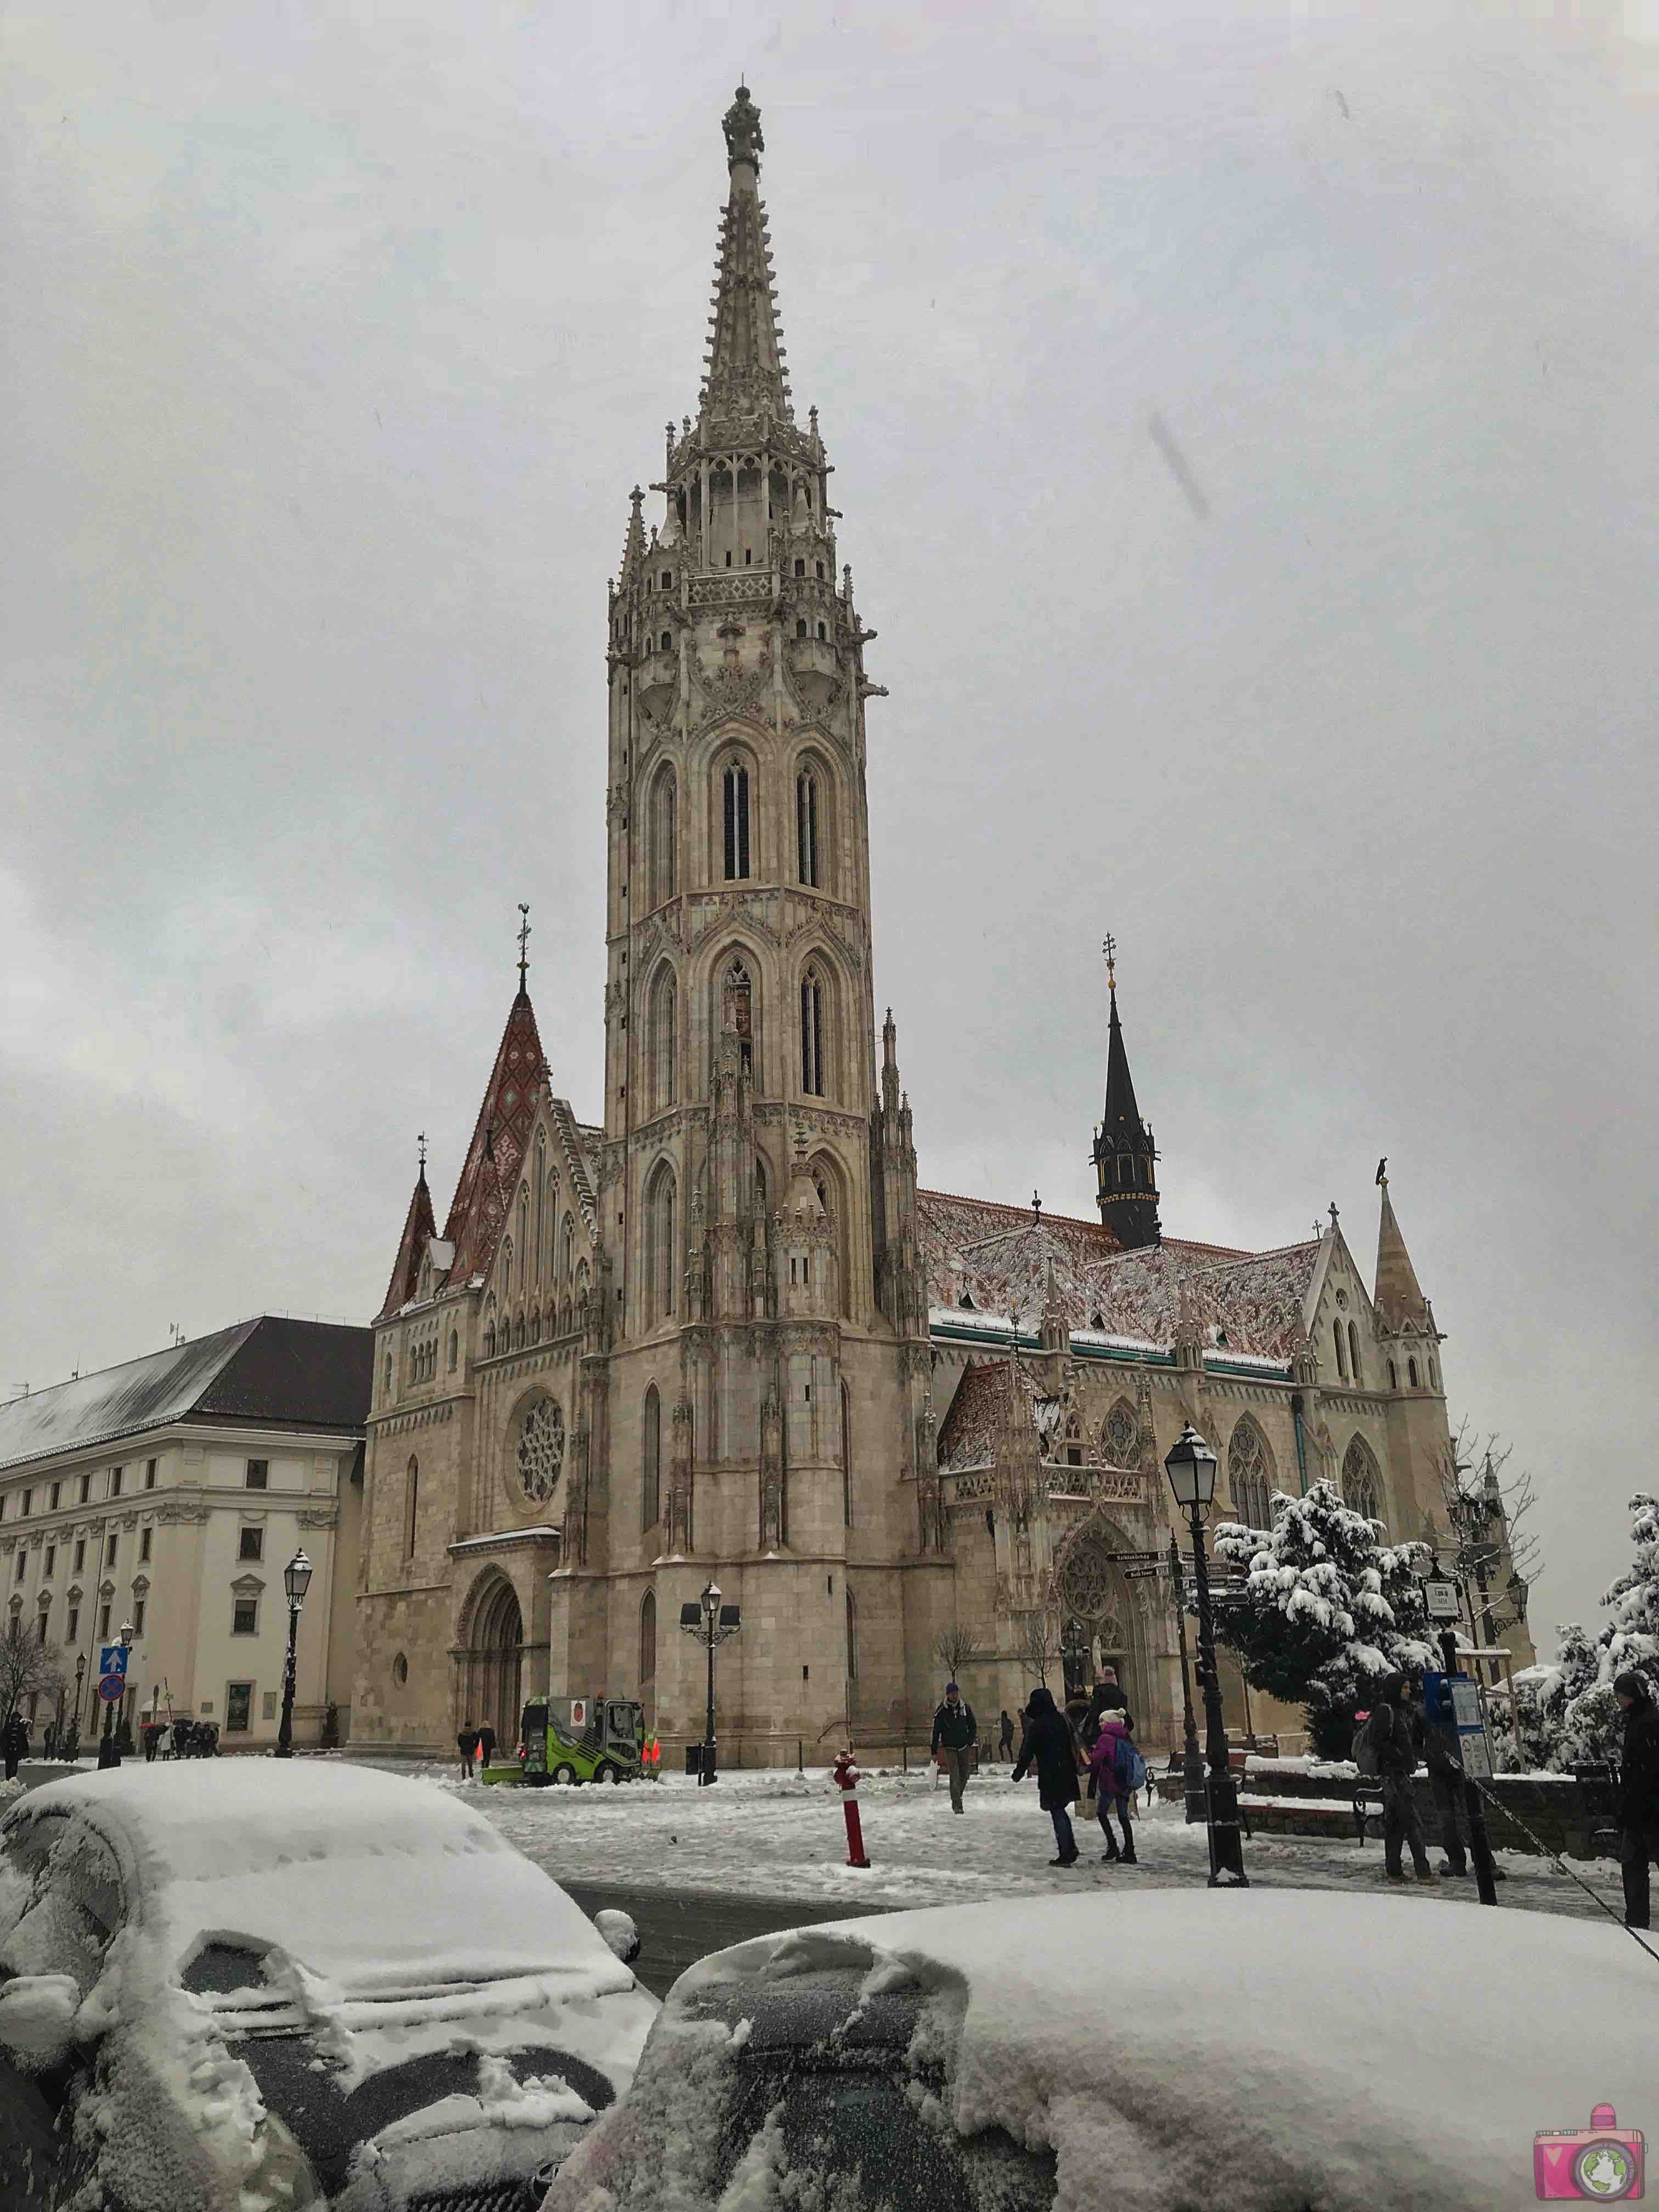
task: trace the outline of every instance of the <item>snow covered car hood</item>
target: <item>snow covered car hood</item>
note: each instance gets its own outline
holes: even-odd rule
[[[586,2139],[553,2185],[547,2212],[725,2212],[731,2189],[698,2193],[694,2178],[723,2063],[748,2033],[742,1996],[846,1970],[854,2007],[905,1979],[934,1995],[936,2032],[916,2039],[946,2054],[939,2120],[966,2137],[991,2128],[1056,2156],[1056,2205],[1069,2212],[1167,2212],[1175,2205],[1224,2205],[1230,2212],[1497,2212],[1532,2201],[1534,2132],[1586,2125],[1594,2106],[1613,2103],[1623,2126],[1659,2128],[1659,1971],[1613,1924],[1387,1897],[1256,1890],[1060,1898],[881,1916],[766,1937],[711,1956],[682,1975],[653,2034],[629,2100]]]
[[[33,1983],[0,1990],[0,2039],[33,2039],[24,2057],[45,2063],[54,2005],[58,2033],[87,2045],[100,2039],[100,2094],[156,2112],[174,2106],[190,2124],[169,2144],[146,2129],[112,2181],[121,2202],[170,2209],[168,2162],[198,2156],[227,2206],[282,2203],[285,2173],[265,2118],[291,2098],[310,2111],[324,2142],[367,2113],[360,2135],[386,2138],[375,2181],[348,2201],[398,2203],[400,2171],[465,2167],[493,2130],[508,2165],[558,2155],[628,2084],[657,2007],[573,1901],[468,1808],[428,1784],[340,1765],[240,1760],[180,1768],[132,1767],[46,1785],[7,1816],[2,1833],[57,1852],[54,1876],[121,1895],[100,1911],[121,1929],[83,1980],[42,1973],[55,1934],[0,1909],[0,1958]],[[408,2096],[368,2094],[399,2072]]]

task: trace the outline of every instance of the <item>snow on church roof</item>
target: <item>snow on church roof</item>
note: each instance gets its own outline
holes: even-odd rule
[[[1217,1350],[1285,1363],[1302,1345],[1304,1304],[1321,1245],[1318,1238],[1261,1253],[1167,1237],[1160,1245],[1123,1253],[1101,1224],[995,1202],[919,1189],[917,1220],[933,1308],[1012,1318],[1024,1334],[1036,1331],[1044,1304],[1049,1267],[1072,1332],[1164,1350],[1174,1343],[1181,1293],[1185,1289],[1201,1341]]]

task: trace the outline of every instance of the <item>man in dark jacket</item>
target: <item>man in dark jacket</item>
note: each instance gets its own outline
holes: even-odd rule
[[[469,1722],[458,1734],[457,1741],[461,1766],[461,1779],[465,1780],[471,1778],[473,1765],[479,1743],[479,1730]]]
[[[29,1748],[27,1727],[20,1712],[14,1711],[0,1733],[0,1751],[3,1752],[5,1780],[15,1779],[20,1762],[27,1753]]]
[[[1437,1870],[1442,1876],[1467,1877],[1468,1863],[1459,1814],[1464,1796],[1463,1774],[1455,1726],[1440,1722],[1424,1729],[1424,1754],[1439,1821],[1441,1843],[1447,1859]]]
[[[488,1768],[493,1762],[497,1738],[492,1726],[486,1723],[481,1726],[478,1731],[478,1743],[481,1768]]]
[[[1006,1710],[1002,1708],[1000,1717],[999,1757],[1012,1760],[1013,1754],[1013,1723]]]
[[[1068,1721],[1055,1707],[1052,1694],[1044,1686],[1032,1692],[1026,1711],[1025,1732],[1012,1779],[1018,1783],[1034,1765],[1038,1777],[1040,1804],[1051,1816],[1058,1853],[1050,1864],[1065,1867],[1075,1863],[1079,1856],[1069,1810],[1079,1797],[1077,1741]]]
[[[942,1753],[949,1784],[953,1814],[963,1813],[963,1794],[969,1771],[970,1748],[976,1741],[976,1723],[971,1707],[962,1698],[958,1685],[953,1680],[947,1684],[944,1703],[935,1711],[931,1749],[936,1757]]]
[[[1431,1883],[1436,1878],[1430,1865],[1413,1779],[1418,1762],[1422,1731],[1421,1715],[1409,1699],[1407,1677],[1396,1673],[1386,1678],[1374,1726],[1379,1778],[1382,1788],[1385,1874],[1390,1881],[1403,1881],[1402,1845],[1409,1844],[1417,1880]]]
[[[1634,1670],[1620,1674],[1613,1682],[1614,1698],[1624,1717],[1620,1798],[1618,1814],[1626,1926],[1645,1929],[1650,1926],[1650,1860],[1659,1856],[1659,1711],[1656,1711],[1650,1684],[1644,1675]]]

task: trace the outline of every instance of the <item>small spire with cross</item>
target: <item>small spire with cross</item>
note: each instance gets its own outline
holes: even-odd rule
[[[1339,1217],[1339,1210],[1335,1201],[1332,1200],[1328,1209],[1331,1225],[1334,1230],[1337,1227]]]
[[[1103,942],[1102,950],[1108,967],[1109,981],[1109,990],[1115,994],[1115,960],[1116,944],[1115,937],[1109,932]]]
[[[518,939],[520,952],[519,965],[520,994],[526,993],[527,969],[527,947],[532,931],[528,920],[529,908],[527,902],[520,902],[519,908],[521,919]]]
[[[1037,1192],[1034,1188],[1031,1202],[1034,1228],[1040,1226],[1042,1207],[1042,1202]]]
[[[421,1180],[424,1180],[428,1141],[426,1133],[422,1130],[417,1133],[417,1148],[419,1173]]]

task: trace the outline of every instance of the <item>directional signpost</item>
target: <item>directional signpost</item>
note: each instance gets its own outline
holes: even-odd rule
[[[119,1765],[120,1759],[112,1733],[115,1710],[125,1693],[129,1650],[125,1642],[100,1648],[97,1694],[106,1707],[99,1759],[100,1769]]]

